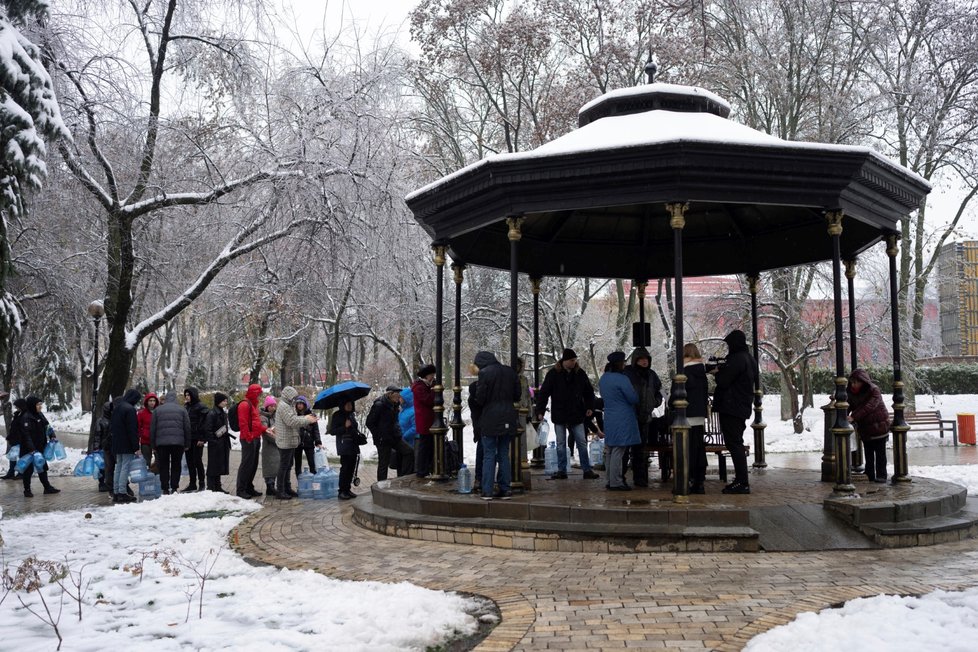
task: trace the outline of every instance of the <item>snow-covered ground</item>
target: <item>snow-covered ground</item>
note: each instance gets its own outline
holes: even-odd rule
[[[0,521],[4,561],[13,572],[28,557],[67,564],[72,574],[81,573],[85,592],[81,623],[77,616],[77,604],[43,573],[41,593],[55,614],[63,603],[59,626],[64,642],[62,650],[101,652],[107,649],[169,650],[181,649],[208,650],[423,650],[456,636],[473,633],[478,626],[475,614],[487,612],[486,604],[456,594],[427,590],[408,583],[390,584],[333,580],[311,571],[295,571],[250,565],[228,547],[226,539],[231,528],[261,505],[221,494],[205,493],[173,495],[163,500],[99,509],[36,514]],[[2,649],[55,650],[57,642],[53,629],[27,610],[45,613],[37,592],[15,591],[4,598],[0,590],[0,629],[3,633]],[[194,573],[210,568],[202,594]],[[76,591],[68,579],[69,592]]]

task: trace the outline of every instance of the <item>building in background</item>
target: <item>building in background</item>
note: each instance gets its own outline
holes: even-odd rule
[[[949,357],[978,355],[978,240],[945,244],[941,249],[938,262],[939,294],[942,353]]]

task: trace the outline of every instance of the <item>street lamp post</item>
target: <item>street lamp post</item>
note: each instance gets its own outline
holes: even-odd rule
[[[99,374],[99,329],[101,320],[105,314],[104,303],[100,300],[95,300],[89,304],[87,310],[94,323],[95,338],[94,343],[93,383],[92,396],[92,425],[90,430],[89,445],[88,447],[89,451],[93,451],[94,438],[98,416],[98,396]]]

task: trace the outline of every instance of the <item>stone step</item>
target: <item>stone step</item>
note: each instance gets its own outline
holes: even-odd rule
[[[860,528],[878,544],[883,547],[902,547],[939,544],[963,540],[978,536],[978,512],[964,509],[954,515],[943,515],[895,522],[866,524]],[[969,508],[976,509],[973,503]]]

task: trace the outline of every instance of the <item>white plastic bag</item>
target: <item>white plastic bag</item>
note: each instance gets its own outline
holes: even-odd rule
[[[549,438],[549,428],[550,430],[549,422],[544,418],[540,423],[537,429],[537,446],[546,446]]]

